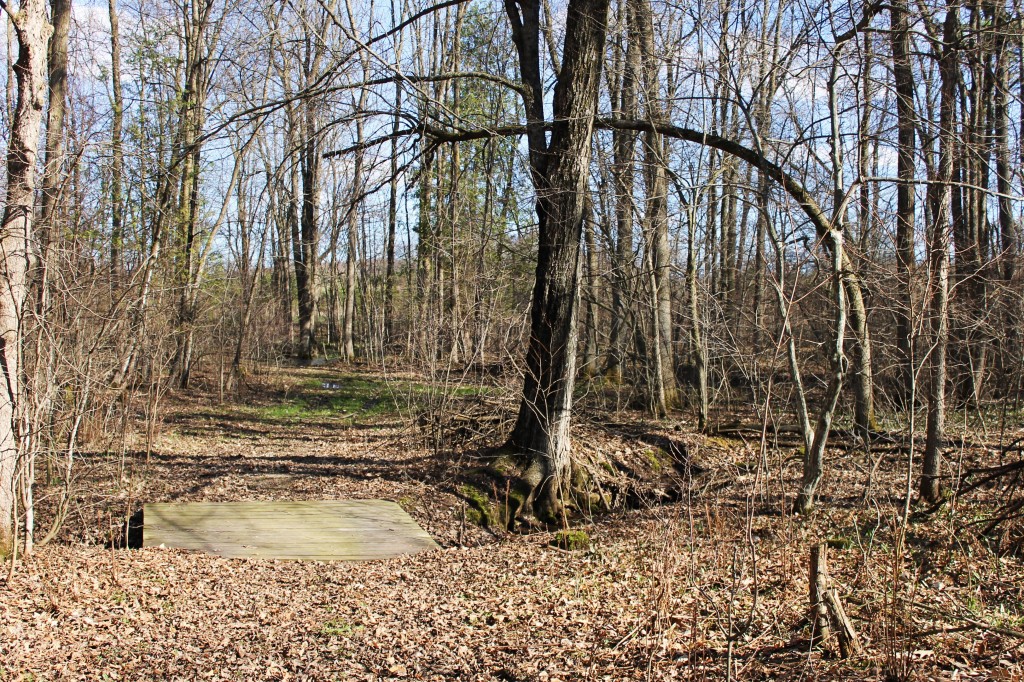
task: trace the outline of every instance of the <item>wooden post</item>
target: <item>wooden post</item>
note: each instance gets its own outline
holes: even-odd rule
[[[827,590],[827,544],[818,544],[811,547],[810,560],[809,591],[810,603],[810,616],[812,628],[812,642],[822,642],[827,641],[830,635],[830,628],[828,614],[824,595]]]
[[[826,642],[834,628],[836,633],[842,658],[850,658],[861,654],[862,650],[858,635],[846,613],[837,591],[829,586],[827,563],[827,545],[821,543],[812,547],[810,559],[809,593],[810,597],[812,632],[812,642],[816,644]]]

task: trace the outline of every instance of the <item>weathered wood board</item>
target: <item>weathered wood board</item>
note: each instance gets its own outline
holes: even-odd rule
[[[198,550],[225,557],[247,557],[308,560],[373,560],[433,550],[438,547],[429,535],[396,503],[382,500],[345,500],[341,501],[287,501],[163,504],[147,504],[144,508],[143,547],[162,546]]]

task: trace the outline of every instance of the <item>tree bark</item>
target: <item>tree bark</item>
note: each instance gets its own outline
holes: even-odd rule
[[[830,155],[834,207],[832,223],[828,230],[825,245],[832,253],[833,285],[835,312],[833,346],[830,350],[831,373],[809,448],[805,450],[801,485],[793,508],[797,513],[806,514],[814,509],[816,491],[824,472],[824,451],[848,365],[844,352],[844,337],[848,314],[847,289],[853,273],[851,264],[845,252],[845,227],[843,205],[845,194],[843,174],[843,149],[840,138],[839,105],[836,85],[839,69],[838,54],[834,58],[828,85],[830,120]]]
[[[343,317],[342,344],[341,353],[343,361],[350,362],[355,359],[354,325],[357,279],[357,266],[360,211],[361,202],[363,166],[364,162],[362,148],[355,151],[354,166],[351,187],[351,197],[346,215],[347,219],[346,284]],[[361,142],[363,135],[363,127],[360,120],[357,124],[357,140]],[[360,97],[360,107],[362,107],[366,95]]]
[[[898,142],[897,157],[897,176],[901,180],[897,185],[896,230],[896,258],[897,276],[903,298],[897,303],[895,318],[901,395],[905,405],[909,399],[913,380],[914,364],[910,315],[912,306],[910,272],[914,262],[915,196],[915,115],[913,74],[910,57],[911,51],[906,0],[895,0],[890,8],[890,30],[897,115]]]
[[[402,88],[401,83],[396,83],[395,98],[396,98],[392,129],[395,136],[391,142],[388,216],[388,224],[385,251],[386,255],[385,289],[384,296],[384,337],[385,349],[389,349],[393,342],[395,330],[394,309],[395,267],[395,251],[397,224],[398,198],[398,169],[397,134],[400,128],[400,114],[402,94]]]
[[[4,281],[0,291],[0,366],[3,382],[0,392],[0,551],[12,548],[15,523],[14,513],[21,442],[19,415],[23,395],[21,355],[22,321],[28,290],[30,266],[33,257],[36,168],[40,130],[47,89],[47,47],[52,28],[47,19],[44,0],[23,0],[18,11],[11,16],[19,48],[13,69],[16,80],[17,97],[11,127],[7,159],[7,191],[0,231],[0,271]]]
[[[585,289],[583,295],[585,299],[584,341],[583,362],[581,370],[583,376],[588,379],[592,378],[597,375],[598,367],[597,295],[598,295],[597,280],[598,265],[594,232],[594,215],[592,202],[588,196],[585,213],[584,234],[586,257],[584,269],[585,283]]]
[[[1001,250],[1000,258],[1002,279],[1006,282],[1012,281],[1015,275],[1019,244],[1018,228],[1013,217],[1011,196],[1012,190],[1012,168],[1010,160],[1009,139],[1009,107],[1007,94],[1010,86],[1009,78],[1008,57],[1004,52],[1006,40],[1003,40],[999,51],[995,90],[995,121],[998,204]]]
[[[46,131],[46,142],[40,218],[40,257],[42,267],[47,268],[47,257],[54,230],[52,224],[54,212],[65,175],[61,172],[64,156],[65,119],[67,88],[68,43],[71,15],[71,0],[51,0],[51,18],[53,22],[53,32],[50,38],[48,51],[49,91]]]
[[[201,200],[199,194],[201,170],[202,132],[206,118],[205,105],[208,93],[211,50],[215,47],[216,38],[210,36],[211,19],[210,12],[212,5],[189,1],[186,5],[184,26],[185,82],[181,100],[179,123],[182,166],[177,214],[181,220],[179,227],[181,235],[179,299],[175,329],[178,337],[174,363],[174,371],[179,388],[189,388],[194,353],[195,327],[198,315],[198,288],[192,284],[201,277],[202,259],[196,248],[202,243],[199,212]]]
[[[1013,173],[1011,162],[1009,132],[1010,122],[1008,94],[1011,86],[1007,37],[1002,35],[997,40],[997,50],[994,95],[994,125],[998,202],[999,245],[1001,249],[997,259],[999,271],[1004,287],[1009,288],[1015,277],[1019,246],[1019,229],[1014,217],[1011,198]],[[1019,312],[1016,304],[1017,296],[1002,294],[1000,315],[1006,335],[997,341],[1000,347],[998,357],[1003,385],[1007,386],[1012,380],[1012,369],[1020,340],[1018,328]],[[1004,11],[993,8],[994,22],[1005,21],[1006,17]]]
[[[859,274],[851,270],[843,270],[843,286],[847,295],[848,315],[853,334],[851,372],[851,383],[854,394],[854,420],[857,431],[866,439],[870,438],[870,434],[877,429],[874,411],[874,382],[872,364],[870,330],[867,317],[868,311],[863,297]],[[845,267],[852,267],[852,259],[845,257]]]
[[[121,268],[121,253],[123,238],[123,205],[122,186],[123,164],[123,116],[124,110],[121,80],[121,54],[117,4],[117,0],[109,0],[109,16],[111,31],[111,71],[112,103],[111,152],[111,234],[110,265],[113,283],[117,284]]]
[[[939,477],[941,458],[945,437],[945,387],[947,375],[946,363],[949,332],[948,313],[951,225],[950,220],[951,185],[953,173],[953,147],[955,143],[955,102],[957,83],[957,65],[955,43],[958,34],[957,5],[949,4],[944,22],[942,54],[940,60],[940,105],[938,177],[933,199],[929,249],[931,268],[929,319],[931,334],[931,351],[929,357],[928,409],[926,429],[926,441],[920,485],[920,496],[928,502],[937,503],[942,499],[942,490]]]
[[[832,229],[830,236],[833,253],[834,286],[836,309],[834,343],[830,353],[831,372],[820,412],[815,427],[810,447],[805,451],[802,480],[794,506],[796,512],[806,514],[814,509],[816,491],[824,472],[824,452],[847,368],[847,360],[843,352],[844,340],[844,332],[847,320],[846,288],[843,281],[841,266],[843,259],[843,232],[838,229]]]
[[[311,112],[307,112],[307,120],[304,129],[305,138],[300,154],[300,171],[302,182],[300,219],[298,240],[294,247],[297,255],[295,266],[298,298],[299,336],[299,358],[307,362],[313,357],[315,346],[316,273],[318,256],[319,232],[316,212],[318,200],[319,165],[320,155],[316,143],[316,137],[312,129],[313,117]]]
[[[667,181],[667,150],[664,138],[656,129],[645,132],[645,178],[647,189],[647,202],[644,233],[652,275],[652,305],[656,375],[659,412],[664,413],[678,404],[673,345],[671,279],[671,251],[668,238]],[[642,65],[645,112],[648,120],[663,121],[667,118],[660,99],[657,56],[654,52],[653,21],[649,0],[632,0],[632,38],[638,42]]]
[[[236,163],[240,166],[239,177],[236,187],[236,219],[239,236],[239,257],[240,311],[235,349],[232,358],[228,382],[229,391],[235,389],[243,379],[242,364],[248,331],[252,318],[253,301],[257,288],[257,279],[262,269],[263,245],[256,257],[256,273],[252,272],[252,226],[250,222],[248,203],[249,197],[248,174],[243,152],[239,150]]]
[[[523,395],[517,421],[508,444],[531,458],[522,478],[519,491],[526,492],[522,507],[531,507],[543,521],[557,520],[570,471],[570,426],[576,370],[578,289],[581,263],[581,241],[594,119],[598,97],[609,0],[569,0],[562,63],[553,97],[554,121],[549,145],[542,130],[543,108],[538,53],[539,37],[539,14],[535,0],[505,1],[519,55],[522,78],[536,95],[532,102],[527,102],[531,167],[536,193],[536,207],[539,223],[539,244]]]
[[[700,303],[700,293],[697,282],[696,251],[696,216],[693,206],[686,206],[687,230],[687,250],[686,277],[690,315],[691,319],[690,334],[698,392],[698,407],[697,411],[699,428],[702,432],[707,428],[710,408],[710,400],[708,386],[708,370],[707,351],[703,331],[702,307]]]
[[[612,255],[612,296],[610,336],[605,375],[609,380],[617,383],[621,381],[627,352],[632,344],[633,330],[630,299],[633,275],[633,190],[634,158],[637,134],[629,130],[615,130],[612,134],[613,159],[612,176],[615,212],[615,248]],[[635,41],[629,40],[622,56],[621,73],[612,74],[616,81],[612,96],[617,98],[616,107],[620,117],[637,118],[637,84],[640,65],[638,46]],[[627,15],[632,11],[626,2],[619,7],[622,14]]]

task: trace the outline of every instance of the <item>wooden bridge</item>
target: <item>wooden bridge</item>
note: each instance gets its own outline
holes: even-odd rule
[[[397,503],[381,500],[343,500],[339,501],[254,501],[215,503],[147,504],[144,508],[143,547],[161,546],[198,550],[225,557],[247,557],[327,561],[344,560],[360,561],[386,558],[438,549],[437,544]]]

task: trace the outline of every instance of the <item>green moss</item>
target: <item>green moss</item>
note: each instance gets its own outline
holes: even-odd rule
[[[730,450],[738,447],[742,444],[741,441],[724,437],[716,436],[709,436],[705,438],[705,445],[707,446]]]
[[[507,530],[512,527],[516,512],[515,504],[500,503],[494,507],[493,514],[494,521],[502,528]]]
[[[578,504],[582,510],[591,515],[595,510],[606,511],[610,511],[610,503],[600,492],[594,491],[590,491],[586,493],[578,496]]]
[[[667,453],[657,448],[644,450],[644,456],[654,472],[659,473],[664,469],[665,462],[668,457]]]
[[[497,519],[495,519],[489,498],[483,491],[469,484],[460,485],[459,491],[470,507],[466,510],[466,516],[467,520],[476,525],[487,528],[491,527]]]
[[[510,488],[508,496],[510,509],[513,518],[524,510],[532,492],[532,488],[525,480],[517,479]]]
[[[561,530],[556,533],[551,543],[552,545],[568,551],[576,551],[589,549],[591,542],[589,536],[584,530]]]
[[[504,454],[504,455],[497,457],[492,464],[493,469],[507,476],[515,475],[519,467],[515,457],[510,454]]]
[[[591,482],[591,477],[585,467],[581,466],[575,466],[572,471],[572,486],[574,491],[584,490],[590,486]]]

